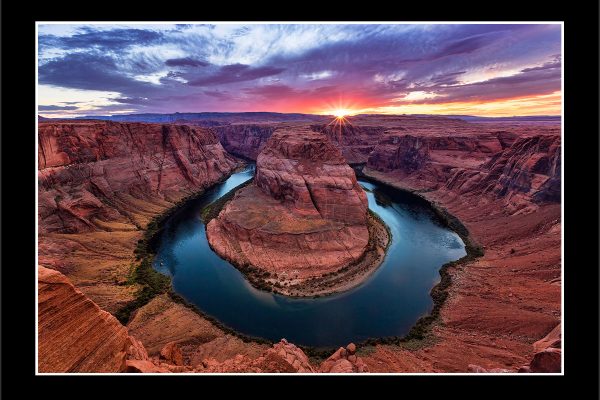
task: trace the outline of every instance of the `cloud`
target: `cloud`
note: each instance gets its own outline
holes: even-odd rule
[[[189,57],[183,57],[185,58],[168,59],[164,62],[167,66],[176,67],[180,66],[181,67],[205,67],[211,64],[205,61],[199,60]]]
[[[124,104],[130,104],[141,105],[148,104],[150,99],[141,97],[137,97],[135,98],[116,98],[112,99],[113,101]]]
[[[208,96],[216,98],[219,100],[231,100],[232,98],[231,94],[227,92],[223,91],[217,91],[207,90],[202,93]]]
[[[48,105],[39,105],[38,108],[39,111],[50,111],[69,110],[77,110],[80,108],[76,106],[68,106]]]
[[[561,62],[560,55],[553,60],[549,62],[547,62],[540,66],[532,67],[521,70],[521,72],[527,72],[538,71],[553,70],[560,69],[561,67]]]
[[[481,34],[455,40],[452,41],[448,44],[440,51],[431,56],[429,60],[447,56],[471,53],[489,44],[498,38],[498,32],[493,32],[491,33]]]
[[[248,65],[240,64],[233,64],[220,67],[217,72],[211,75],[198,78],[188,82],[190,86],[206,86],[231,83],[236,82],[250,81],[260,78],[276,75],[284,71],[284,68],[267,66],[257,67],[252,67]]]
[[[144,87],[145,84],[128,77],[120,72],[117,67],[113,58],[92,52],[90,53],[74,53],[68,54],[61,58],[50,61],[40,66],[38,70],[38,78],[40,83],[69,88],[110,91],[127,92],[132,89]]]
[[[72,36],[40,35],[38,41],[40,48],[49,47],[54,47],[71,50],[77,48],[81,49],[100,48],[107,48],[113,50],[122,49],[129,46],[136,45],[146,45],[152,43],[158,42],[162,39],[162,34],[155,31],[143,29],[124,29],[102,30],[96,30],[90,27],[84,27]]]
[[[453,101],[490,101],[502,99],[528,96],[531,95],[541,95],[553,93],[561,90],[561,71],[559,67],[550,67],[549,64],[544,64],[545,66],[526,68],[522,70],[518,73],[510,76],[493,78],[484,81],[467,84],[459,84],[448,86],[443,86],[435,85],[420,89],[422,90],[426,89],[439,96],[434,99],[426,99],[417,101],[416,103],[437,103]]]
[[[459,83],[458,76],[465,74],[466,71],[456,71],[458,72],[442,73],[444,74],[435,75],[429,80],[436,85],[455,85]]]

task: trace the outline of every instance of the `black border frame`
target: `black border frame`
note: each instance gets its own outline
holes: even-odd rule
[[[334,383],[336,392],[364,388],[370,391],[390,389],[399,396],[459,395],[463,398],[521,398],[538,397],[557,398],[568,393],[590,393],[584,398],[598,397],[599,372],[598,365],[598,221],[598,134],[599,8],[592,2],[575,10],[575,4],[558,6],[546,1],[506,1],[491,4],[445,3],[441,5],[398,3],[393,6],[379,4],[345,5],[325,11],[325,4],[311,6],[305,2],[266,7],[256,3],[242,5],[226,4],[221,11],[215,11],[212,4],[157,4],[145,3],[128,5],[110,0],[95,4],[70,1],[34,4],[3,3],[1,12],[2,86],[1,150],[2,214],[1,316],[2,394],[17,391],[20,396],[39,393],[43,396],[58,394],[63,398],[102,394],[119,398],[130,392],[137,395],[157,394],[163,390],[171,396],[209,395],[206,383],[222,384],[232,380],[244,379],[242,389],[251,395],[252,384],[257,384],[257,395],[267,395],[273,384],[294,385],[294,394],[305,393],[315,395],[322,392],[314,384]],[[564,118],[565,180],[564,225],[565,256],[563,261],[565,292],[565,376],[454,376],[289,377],[211,376],[143,377],[136,381],[126,376],[35,376],[35,181],[36,177],[34,153],[35,111],[35,21],[120,20],[306,20],[318,22],[317,17],[323,20],[346,20],[459,21],[468,20],[491,21],[564,21]],[[236,386],[221,386],[221,392],[229,394]],[[182,390],[181,384],[190,384],[190,394]],[[298,379],[311,381],[308,385],[298,385]],[[285,392],[272,391],[276,394],[290,393],[289,386]]]

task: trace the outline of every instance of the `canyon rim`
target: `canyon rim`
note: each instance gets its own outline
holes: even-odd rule
[[[92,24],[40,24],[38,37],[37,214],[38,231],[37,294],[38,373],[551,373],[562,374],[562,164],[560,24],[505,25],[501,24],[219,24],[103,26]],[[304,319],[320,322],[310,337],[279,335],[286,323],[301,330]],[[333,331],[352,325],[360,326],[340,339],[319,331]],[[385,303],[406,313],[384,316],[376,311]],[[254,322],[263,325],[264,336],[247,327]],[[354,321],[372,321],[372,332]],[[516,38],[525,45],[505,46]]]

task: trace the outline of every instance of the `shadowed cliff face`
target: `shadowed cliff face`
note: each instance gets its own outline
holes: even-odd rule
[[[560,136],[536,136],[529,138],[525,138],[515,141],[512,146],[497,154],[481,168],[488,171],[488,176],[482,181],[482,185],[489,184],[483,192],[490,192],[500,197],[509,195],[513,193],[521,193],[531,197],[532,201],[539,202],[559,203],[561,199],[561,145]]]
[[[408,173],[415,171],[421,168],[429,158],[429,148],[430,144],[428,140],[408,135],[386,135],[375,148],[375,150],[370,156],[368,160],[368,166],[373,167],[379,171],[386,172],[394,170],[399,170]]]
[[[363,163],[367,161],[369,155],[373,150],[381,138],[387,128],[381,126],[353,125],[348,122],[333,124],[312,125],[310,129],[325,134],[329,140],[337,146],[341,150],[344,157],[348,163]]]
[[[255,160],[269,138],[272,134],[276,127],[272,125],[250,124],[236,125],[222,126],[213,128],[218,138],[223,146],[228,152],[245,157],[250,159]]]
[[[228,174],[238,165],[237,161],[225,152],[215,135],[205,128],[193,128],[183,125],[169,125],[83,121],[74,123],[39,123],[38,165],[40,233],[53,232],[69,233],[102,230],[126,230],[144,226],[150,209],[163,206],[193,192],[209,186]]]

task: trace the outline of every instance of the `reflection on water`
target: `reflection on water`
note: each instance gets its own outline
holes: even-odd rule
[[[162,234],[154,265],[156,269],[172,276],[174,289],[189,301],[230,327],[245,334],[276,340],[285,338],[297,344],[319,346],[338,346],[372,337],[405,335],[419,317],[428,313],[433,305],[429,292],[439,280],[439,269],[444,263],[458,259],[466,254],[462,240],[454,233],[434,222],[430,210],[410,196],[390,193],[373,182],[359,181],[366,190],[370,208],[386,222],[393,236],[386,258],[380,268],[362,285],[345,293],[314,299],[295,299],[258,290],[251,286],[237,270],[213,252],[208,245],[204,226],[200,218],[202,208],[253,176],[254,170],[253,165],[244,171],[234,174],[223,183],[218,185],[177,213],[168,221]]]

